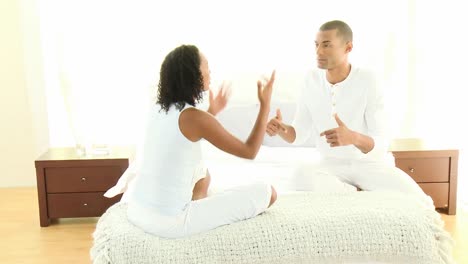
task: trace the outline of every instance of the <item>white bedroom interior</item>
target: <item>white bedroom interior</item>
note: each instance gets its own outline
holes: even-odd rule
[[[34,188],[36,184],[34,160],[49,147],[73,146],[77,143],[91,144],[130,145],[137,143],[145,107],[153,95],[161,60],[172,48],[183,43],[195,43],[208,56],[215,86],[226,78],[234,83],[231,104],[246,105],[255,103],[255,80],[275,68],[278,76],[273,97],[279,101],[295,101],[302,72],[313,66],[315,30],[326,20],[339,19],[348,22],[354,31],[354,47],[350,62],[374,69],[385,92],[392,138],[418,137],[459,149],[458,196],[459,216],[456,225],[467,234],[468,182],[465,152],[468,147],[464,114],[468,109],[463,99],[466,53],[463,48],[468,38],[462,33],[464,16],[461,1],[451,0],[443,2],[415,0],[405,1],[351,1],[337,0],[324,3],[297,1],[142,1],[5,0],[0,2],[0,44],[1,130],[1,164],[0,188],[2,209],[13,214],[21,210],[21,199],[11,204],[7,195],[17,190],[29,206],[22,215],[35,218],[29,220],[35,233],[10,237],[17,247],[31,235],[37,240],[44,236],[46,243],[53,244],[70,230],[75,230],[80,240],[89,241],[94,222],[90,220],[81,220],[76,224],[51,227],[56,233],[40,229],[37,223],[37,204]],[[4,227],[28,229],[26,224],[5,223]],[[457,249],[461,253],[468,245],[459,243]],[[468,257],[460,253],[459,264]],[[466,243],[468,238],[459,236],[459,242]],[[22,253],[11,251],[9,256]],[[87,253],[86,247],[77,251]]]

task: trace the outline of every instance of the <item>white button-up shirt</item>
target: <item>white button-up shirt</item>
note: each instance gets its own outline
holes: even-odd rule
[[[370,72],[353,66],[347,78],[342,82],[332,85],[326,80],[326,71],[317,69],[309,72],[306,76],[301,92],[294,119],[292,124],[296,133],[295,145],[302,145],[309,137],[314,137],[316,146],[324,158],[380,160],[384,158],[387,150],[388,142],[385,137],[386,133],[386,119],[382,94],[377,87],[374,75]],[[326,130],[338,127],[334,117],[335,112],[348,128],[359,133],[372,137],[374,141],[374,149],[367,154],[363,153],[353,145],[336,147],[330,147],[324,136],[320,138],[320,133]]]

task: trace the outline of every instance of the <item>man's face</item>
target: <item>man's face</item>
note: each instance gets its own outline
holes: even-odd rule
[[[318,68],[323,69],[332,69],[342,64],[347,62],[347,54],[351,51],[352,47],[352,42],[345,42],[341,36],[337,36],[337,29],[332,29],[334,30],[319,31],[316,36],[316,40],[315,42],[316,46],[317,64]]]

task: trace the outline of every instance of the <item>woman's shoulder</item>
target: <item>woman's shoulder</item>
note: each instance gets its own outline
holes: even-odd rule
[[[191,122],[196,121],[200,121],[205,119],[210,118],[211,114],[201,109],[199,109],[195,107],[186,107],[180,111],[179,121],[187,121]]]
[[[185,108],[181,111],[179,117],[178,122],[180,130],[185,137],[191,141],[195,142],[206,136],[207,128],[211,127],[217,122],[215,118],[209,113],[203,110],[193,107]]]
[[[195,107],[193,106],[185,106],[184,108],[180,110],[180,114],[185,113],[189,113],[198,115],[201,114],[202,114],[207,112],[203,110]]]

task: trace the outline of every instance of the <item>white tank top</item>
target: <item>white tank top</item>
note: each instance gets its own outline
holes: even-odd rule
[[[181,111],[172,106],[168,112],[163,111],[159,112],[161,106],[155,105],[151,110],[148,116],[148,120],[141,152],[138,174],[135,180],[135,185],[131,195],[130,200],[146,207],[154,209],[159,213],[163,215],[175,215],[183,211],[186,206],[191,201],[193,188],[193,179],[199,171],[202,162],[202,158],[200,141],[196,142],[189,141],[181,132],[179,128],[179,117],[181,112],[192,106],[188,105]]]

